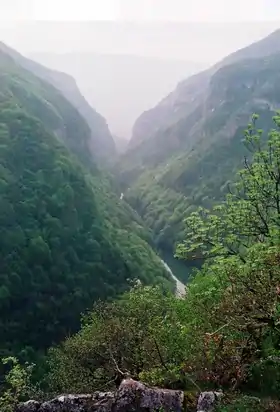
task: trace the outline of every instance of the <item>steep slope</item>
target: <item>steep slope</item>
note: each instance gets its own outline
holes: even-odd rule
[[[13,59],[1,51],[0,58],[0,224],[1,229],[0,246],[0,353],[4,355],[8,353],[17,354],[27,358],[57,342],[79,327],[81,313],[91,308],[95,300],[111,298],[127,289],[132,279],[138,279],[145,284],[160,284],[166,287],[172,287],[173,282],[149,244],[150,235],[142,226],[139,218],[112,190],[111,184],[96,168],[85,169],[79,160],[85,160],[87,140],[90,136],[90,130],[76,109],[54,88],[16,64]]]
[[[278,30],[264,39],[234,53],[224,59],[209,69],[195,75],[178,84],[175,90],[171,93],[152,109],[142,114],[135,122],[131,141],[131,145],[136,145],[140,142],[149,138],[157,133],[162,131],[173,125],[176,125],[179,120],[185,118],[196,111],[199,106],[202,106],[207,95],[207,89],[213,75],[221,68],[225,66],[239,61],[245,59],[255,59],[265,57],[280,52],[280,30]]]
[[[114,142],[105,119],[92,108],[79,90],[74,79],[70,76],[61,72],[49,69],[32,60],[26,58],[14,50],[8,47],[3,43],[0,42],[0,50],[12,57],[16,63],[34,74],[43,80],[51,84],[62,93],[63,96],[74,106],[87,122],[90,128],[91,134],[88,142],[88,146],[93,158],[101,163],[105,160],[109,162],[114,158],[116,151]]]
[[[40,119],[44,126],[58,137],[62,141],[83,161],[89,164],[92,160],[88,149],[89,147],[91,134],[90,129],[81,115],[58,90],[48,83],[35,76],[30,72],[24,69],[16,63],[12,57],[0,50],[1,100],[12,106],[16,105],[32,115]]]
[[[124,196],[130,203],[144,218],[147,224],[153,229],[158,245],[162,248],[172,249],[175,243],[182,238],[182,219],[195,207],[202,204],[209,206],[227,190],[227,183],[232,177],[246,151],[242,145],[243,131],[253,112],[262,114],[260,127],[268,128],[270,124],[271,113],[280,107],[279,73],[280,57],[280,32],[278,31],[262,41],[232,55],[211,69],[189,79],[182,85],[153,111],[143,116],[144,124],[141,119],[136,127],[135,141],[119,162],[120,180],[124,187],[129,187]],[[142,133],[138,128],[142,121]],[[243,58],[248,55],[248,59]]]
[[[177,59],[160,58],[137,55],[84,53],[74,52],[62,54],[41,53],[31,54],[32,58],[47,66],[70,74],[76,79],[82,92],[90,103],[105,115],[114,134],[129,138],[134,121],[143,111],[152,107],[156,104],[180,81],[186,77],[206,67],[205,65]]]

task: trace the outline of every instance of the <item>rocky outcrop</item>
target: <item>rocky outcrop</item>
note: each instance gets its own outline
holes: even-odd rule
[[[83,395],[62,395],[50,401],[44,402],[30,401],[20,404],[17,408],[15,412],[153,412],[157,411],[168,412],[178,412],[189,411],[185,407],[184,395],[183,391],[175,390],[170,390],[150,387],[140,382],[135,381],[131,379],[125,379],[116,392],[97,392],[93,394]],[[197,407],[197,411],[202,412],[212,412],[216,403],[221,395],[219,392],[204,392],[200,394]]]
[[[222,392],[202,392],[199,397],[197,407],[197,412],[210,412],[214,411],[215,406],[219,401],[219,400],[222,396]]]
[[[100,412],[104,412],[111,411],[111,407],[113,403],[114,393],[110,392],[98,392],[91,395],[66,395],[60,396],[50,401],[40,403],[36,401],[31,400],[22,404],[17,407],[16,412],[94,412],[92,411]]]

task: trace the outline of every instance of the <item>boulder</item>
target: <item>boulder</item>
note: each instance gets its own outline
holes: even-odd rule
[[[29,401],[21,404],[17,407],[16,412],[153,412],[157,411],[168,412],[183,412],[183,407],[184,395],[182,391],[170,390],[149,387],[140,382],[135,381],[131,379],[125,379],[116,392],[97,392],[93,394],[85,395],[63,395],[49,401],[41,403],[34,401]]]
[[[215,407],[222,396],[222,392],[215,392],[211,391],[213,392],[202,392],[199,397],[197,405],[197,412],[210,412],[214,411]]]
[[[135,381],[131,379],[127,379],[123,381],[118,390],[112,408],[112,412],[146,412],[150,411],[152,412],[156,411],[173,412],[179,412],[183,411],[183,407],[184,395],[182,391],[162,389],[149,387],[140,382]]]
[[[32,400],[30,400],[26,402],[19,405],[17,409],[21,412],[36,412],[39,408],[40,407],[40,403],[36,401]]]
[[[114,397],[114,393],[110,392],[97,392],[91,395],[63,395],[56,398],[52,400],[40,403],[34,401],[30,401],[20,404],[15,412],[94,412],[92,411],[101,412],[106,412],[111,411],[111,408]]]

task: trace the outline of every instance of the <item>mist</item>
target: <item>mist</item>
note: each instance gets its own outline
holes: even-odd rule
[[[96,110],[105,117],[113,135],[129,140],[135,120],[145,111],[153,107],[174,89],[178,83],[193,74],[207,68],[227,55],[260,39],[279,27],[278,21],[245,21],[215,22],[211,20],[201,22],[172,20],[168,22],[160,19],[145,19],[141,16],[142,20],[136,21],[119,20],[111,21],[46,21],[24,20],[18,21],[6,20],[0,30],[1,40],[25,55],[49,67],[69,74],[74,77],[83,95]],[[123,12],[127,11],[127,17],[134,17],[129,11],[129,7],[125,8],[123,2]]]

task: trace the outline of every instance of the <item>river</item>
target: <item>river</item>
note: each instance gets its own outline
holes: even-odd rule
[[[181,296],[186,294],[186,286],[188,283],[192,274],[193,269],[197,268],[199,269],[201,265],[194,265],[192,261],[192,263],[177,259],[175,259],[172,253],[165,251],[161,251],[160,254],[162,263],[166,269],[170,274],[176,283],[177,295]]]
[[[167,271],[171,276],[176,283],[176,294],[178,297],[182,297],[186,295],[186,285],[187,283],[193,268],[192,266],[188,265],[184,262],[176,259],[174,257],[171,253],[162,252],[160,253],[161,257],[161,261],[163,265]],[[124,193],[120,193],[120,200],[124,200]]]
[[[186,287],[174,274],[171,269],[165,261],[161,260],[161,261],[165,268],[170,274],[172,278],[173,278],[176,283],[176,296],[179,298],[181,298],[185,296],[186,294]]]

